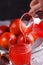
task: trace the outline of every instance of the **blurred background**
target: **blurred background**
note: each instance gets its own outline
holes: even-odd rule
[[[31,1],[32,0],[0,0],[0,20],[5,20],[12,19],[16,18],[21,17],[22,14],[28,11],[29,11],[30,8],[29,5]]]

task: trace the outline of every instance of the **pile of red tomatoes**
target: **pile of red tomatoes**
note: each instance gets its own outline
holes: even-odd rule
[[[12,45],[25,43],[24,37],[20,29],[20,28],[19,24],[20,20],[21,19],[17,18],[13,20],[12,19],[10,24],[9,27],[5,25],[0,26],[0,46],[3,48],[8,49],[9,48],[9,44],[11,44]],[[26,30],[27,36],[26,41],[29,45],[29,43],[34,43],[34,40],[38,39],[37,38],[35,34],[30,34],[30,38],[31,37],[29,42],[29,40],[28,36],[32,29],[32,26]],[[26,27],[22,21],[23,26],[22,24],[23,31]]]

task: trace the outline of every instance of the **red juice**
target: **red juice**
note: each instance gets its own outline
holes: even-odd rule
[[[11,46],[9,52],[9,57],[12,63],[18,65],[29,64],[30,65],[29,62],[30,64],[31,56],[31,45],[29,44],[25,44],[23,45],[19,45]]]
[[[32,32],[33,24],[31,24],[28,28],[28,25],[25,29],[25,31],[22,31],[22,33],[24,37],[25,43],[28,43],[26,41],[27,37],[26,36],[30,33]]]
[[[38,24],[33,24],[33,30],[34,34],[35,34],[39,37],[43,39],[43,20]]]

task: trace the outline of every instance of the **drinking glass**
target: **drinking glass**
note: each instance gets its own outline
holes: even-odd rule
[[[9,52],[9,57],[12,63],[12,65],[30,65],[31,57],[31,44],[23,44],[25,43],[21,44],[10,45]]]

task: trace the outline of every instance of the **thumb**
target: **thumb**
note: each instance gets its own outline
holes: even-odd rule
[[[29,14],[32,14],[38,11],[41,7],[40,3],[38,3],[38,4],[34,6],[30,9]]]

